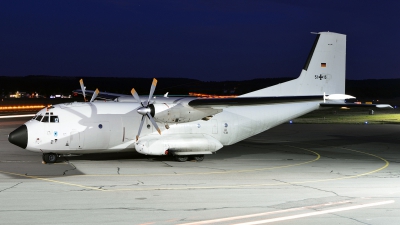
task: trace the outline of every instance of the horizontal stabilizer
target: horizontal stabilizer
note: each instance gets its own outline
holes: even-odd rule
[[[386,104],[367,104],[349,103],[320,103],[320,107],[346,107],[350,108],[355,107],[366,107],[387,108],[394,108],[390,105]]]
[[[355,97],[350,95],[342,94],[332,94],[330,95],[325,97],[326,100],[339,100],[350,99],[354,99]]]

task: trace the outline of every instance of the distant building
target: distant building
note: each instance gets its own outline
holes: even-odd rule
[[[20,92],[18,91],[14,93],[9,93],[9,95],[8,96],[4,96],[4,97],[15,98],[45,98],[45,97],[36,92],[29,94],[31,93],[24,92]]]

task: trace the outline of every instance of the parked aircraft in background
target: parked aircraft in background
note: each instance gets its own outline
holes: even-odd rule
[[[202,161],[205,155],[215,153],[224,146],[233,144],[300,116],[322,107],[344,106],[363,107],[364,105],[345,103],[345,99],[354,97],[345,94],[346,35],[330,32],[319,32],[306,62],[298,78],[290,81],[245,94],[234,98],[217,99],[185,97],[152,97],[158,80],[154,79],[148,97],[140,97],[133,88],[131,92],[132,96],[108,93],[103,95],[97,90],[93,93],[90,102],[77,102],[54,105],[41,110],[30,120],[9,134],[9,142],[27,150],[42,153],[44,162],[54,163],[59,155],[98,153],[128,151],[135,151],[147,155],[172,155],[179,161],[185,161],[191,157],[198,161]],[[97,97],[112,98],[114,101],[94,101]],[[82,93],[86,100],[86,90],[81,80]],[[366,105],[369,107],[391,107],[388,105]]]

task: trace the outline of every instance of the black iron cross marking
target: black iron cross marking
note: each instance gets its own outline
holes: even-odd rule
[[[327,76],[325,75],[319,74],[321,75],[315,75],[315,79],[319,79],[322,80],[323,79],[327,79]]]

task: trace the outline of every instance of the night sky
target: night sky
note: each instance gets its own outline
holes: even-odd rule
[[[360,79],[400,78],[400,1],[332,0],[317,1],[263,0],[196,1],[182,0],[171,1],[85,0],[76,1],[56,0],[43,1],[39,0],[2,0],[0,4],[0,76],[52,75],[57,76],[106,76],[129,77],[173,77],[192,78],[206,81],[245,80],[258,78],[297,77],[300,73],[315,38],[310,32],[328,31],[347,34],[347,79]]]

